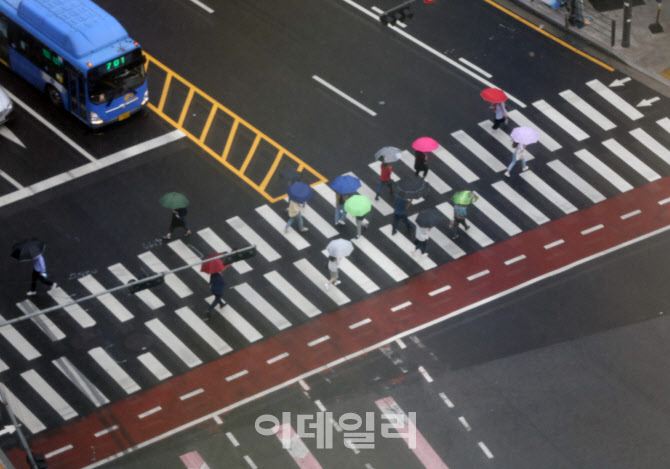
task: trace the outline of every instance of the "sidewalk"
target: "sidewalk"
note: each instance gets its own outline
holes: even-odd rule
[[[585,25],[581,28],[566,24],[568,13],[563,9],[557,10],[547,4],[542,0],[510,0],[514,3],[537,16],[579,38],[602,51],[614,56],[631,67],[670,87],[670,1],[663,2],[659,22],[664,32],[653,34],[648,27],[656,22],[659,0],[633,0],[630,45],[626,48],[622,47],[623,25],[623,8],[596,11],[595,5],[601,8],[605,5],[617,3],[610,0],[584,0],[584,11]],[[616,20],[615,45],[611,45],[610,20]]]

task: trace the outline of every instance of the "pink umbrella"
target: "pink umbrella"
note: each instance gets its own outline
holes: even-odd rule
[[[423,152],[431,152],[437,149],[439,146],[438,142],[433,139],[429,137],[421,137],[414,141],[412,145],[413,149]]]
[[[538,131],[534,129],[529,127],[518,127],[513,129],[510,135],[514,142],[525,145],[535,143],[539,140],[539,136]]]

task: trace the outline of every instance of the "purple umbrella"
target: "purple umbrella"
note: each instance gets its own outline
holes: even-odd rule
[[[529,127],[518,127],[513,129],[511,133],[511,137],[514,142],[524,145],[535,143],[539,140],[539,136],[538,131],[534,129]]]

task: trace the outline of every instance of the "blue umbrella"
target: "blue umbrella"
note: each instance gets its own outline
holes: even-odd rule
[[[361,183],[359,179],[353,176],[347,175],[341,175],[334,179],[330,184],[331,188],[335,191],[341,194],[350,194],[354,193],[361,187]]]
[[[301,182],[295,182],[289,186],[287,193],[288,193],[289,199],[294,201],[298,203],[303,203],[307,202],[312,198],[314,191],[310,186],[305,183]]]

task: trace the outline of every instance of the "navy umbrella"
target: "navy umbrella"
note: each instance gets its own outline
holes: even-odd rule
[[[15,243],[12,247],[10,256],[20,261],[29,261],[35,258],[44,252],[46,248],[46,242],[33,238],[32,239],[28,239]]]
[[[341,175],[334,179],[330,184],[331,188],[335,191],[341,194],[353,194],[361,187],[361,183],[359,179],[353,176],[347,175]]]
[[[416,222],[418,226],[425,228],[432,228],[441,222],[443,218],[441,212],[434,208],[433,208],[422,211],[417,217]]]
[[[423,197],[430,191],[430,185],[425,180],[414,175],[400,179],[393,187],[394,194],[405,200],[416,199]]]
[[[294,201],[298,203],[303,203],[307,202],[312,198],[314,191],[310,186],[305,183],[301,182],[295,182],[289,186],[287,193],[288,193],[289,199]]]

